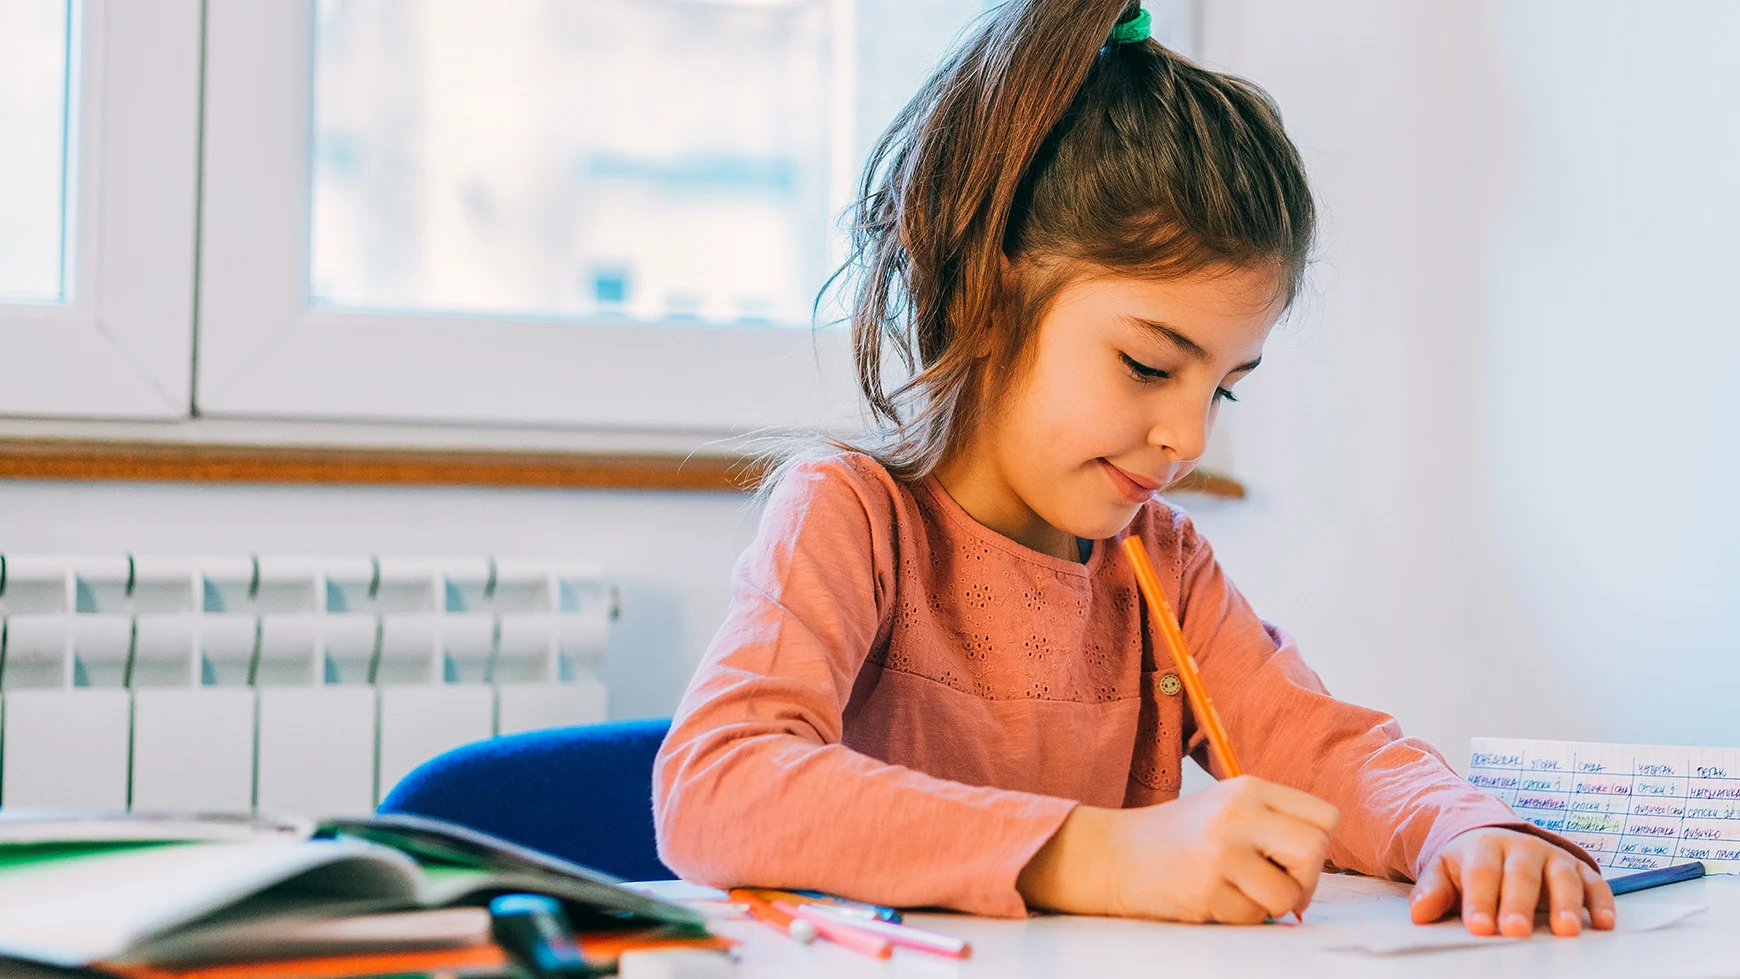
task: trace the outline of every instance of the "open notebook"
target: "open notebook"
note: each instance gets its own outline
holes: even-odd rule
[[[624,889],[613,877],[455,825],[406,815],[334,821],[316,825],[289,822],[115,817],[57,817],[7,814],[0,818],[0,955],[68,966],[104,963],[188,964],[247,957],[266,948],[266,937],[306,936],[297,954],[470,943],[487,931],[487,919],[471,908],[449,915],[403,914],[408,911],[475,905],[503,892],[536,892],[563,899],[578,929],[652,925],[704,936],[704,920],[688,908]],[[366,915],[376,928],[335,927]]]

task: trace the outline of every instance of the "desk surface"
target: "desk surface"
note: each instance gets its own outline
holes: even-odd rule
[[[1086,976],[1098,979],[1235,976],[1422,977],[1478,976],[1482,979],[1553,976],[1693,979],[1697,977],[1740,976],[1740,876],[1718,876],[1619,897],[1620,911],[1648,903],[1707,905],[1707,911],[1658,930],[1618,934],[1587,932],[1575,940],[1542,936],[1526,941],[1495,941],[1491,946],[1384,956],[1327,949],[1311,931],[1312,912],[1304,926],[1241,927],[1176,925],[1111,919],[1051,916],[1009,921],[940,914],[908,914],[908,923],[971,940],[974,956],[961,962],[899,950],[890,962],[868,959],[826,942],[804,947],[750,921],[719,921],[717,930],[744,941],[738,973],[746,979],[819,976],[828,979],[869,979],[873,977],[1033,977]],[[1406,919],[1405,888],[1379,888],[1363,900],[1357,914],[1377,920]]]

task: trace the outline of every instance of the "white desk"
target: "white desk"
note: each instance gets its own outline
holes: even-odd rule
[[[1496,942],[1486,947],[1383,956],[1325,949],[1311,933],[1312,912],[1306,912],[1307,925],[1244,927],[1174,925],[1109,919],[1050,916],[1011,921],[938,914],[908,914],[910,924],[970,939],[973,957],[961,962],[901,950],[889,961],[872,960],[823,941],[805,947],[751,921],[718,921],[717,930],[744,941],[737,975],[750,979],[797,977],[830,979],[1083,976],[1095,979],[1205,979],[1224,976],[1357,977],[1476,977],[1490,979],[1554,976],[1692,979],[1696,977],[1740,977],[1740,876],[1719,876],[1619,897],[1620,911],[1650,902],[1708,905],[1706,912],[1654,931],[1619,934],[1588,932],[1575,940],[1543,937],[1525,942]],[[1407,913],[1401,887],[1359,906],[1358,915],[1405,919]],[[1335,916],[1327,906],[1319,918]]]

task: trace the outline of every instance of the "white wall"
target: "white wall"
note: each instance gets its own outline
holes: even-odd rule
[[[0,550],[39,553],[218,553],[467,555],[600,560],[622,591],[622,614],[611,630],[603,670],[612,718],[669,715],[727,606],[729,569],[752,535],[755,519],[743,494],[408,488],[0,482]]]
[[[1731,56],[1740,7],[1715,0],[1669,4],[1538,2],[1395,3],[1391,0],[1217,0],[1207,5],[1207,59],[1260,81],[1278,100],[1312,171],[1326,217],[1318,285],[1232,411],[1233,455],[1254,499],[1202,512],[1201,522],[1259,611],[1292,629],[1335,692],[1391,711],[1461,764],[1474,734],[1740,745],[1730,693],[1740,672],[1735,646],[1740,530],[1732,503],[1740,391],[1723,376],[1740,349],[1740,300],[1732,289],[1740,259],[1740,196],[1733,186],[1740,65]]]

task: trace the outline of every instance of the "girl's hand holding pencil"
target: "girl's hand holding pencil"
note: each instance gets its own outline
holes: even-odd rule
[[[1025,867],[1017,885],[1029,904],[1058,911],[1193,922],[1256,923],[1306,909],[1314,892],[1338,816],[1335,807],[1309,794],[1249,776],[1240,776],[1157,806],[1118,810],[1079,806]]]
[[[1228,779],[1188,797],[1151,807],[1117,810],[1077,807],[1022,871],[1017,886],[1027,903],[1062,911],[1197,922],[1257,923],[1291,913],[1302,916],[1313,895],[1339,814],[1333,805],[1306,793],[1241,774],[1241,767],[1140,538],[1127,537],[1122,546],[1161,638],[1172,656],[1192,707]]]

